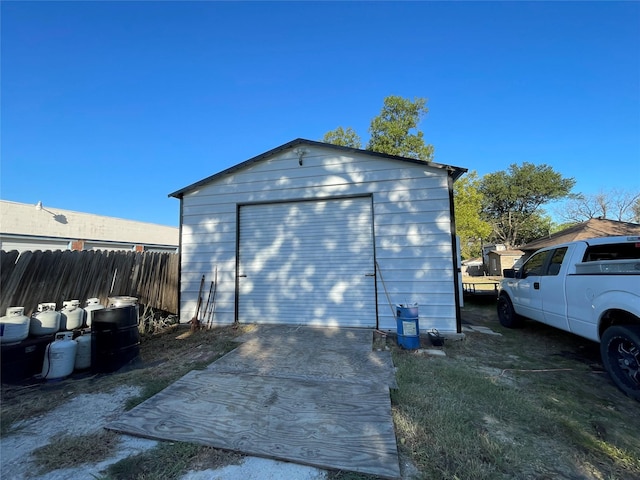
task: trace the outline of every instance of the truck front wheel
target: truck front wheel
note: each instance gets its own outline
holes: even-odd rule
[[[605,368],[618,388],[631,398],[640,401],[640,326],[636,325],[610,326],[602,335],[600,347],[603,363]]]
[[[504,294],[499,296],[497,303],[497,309],[498,317],[500,322],[504,327],[511,328],[516,328],[521,327],[523,323],[522,318],[516,313],[510,298]]]

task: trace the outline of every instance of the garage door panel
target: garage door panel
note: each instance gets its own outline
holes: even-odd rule
[[[373,242],[371,224],[371,203],[369,198],[359,198],[264,205],[242,206],[240,212],[240,284],[238,317],[241,322],[308,324],[315,325],[375,326],[375,287],[373,275]]]

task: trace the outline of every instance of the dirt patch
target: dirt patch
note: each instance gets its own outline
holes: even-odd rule
[[[34,451],[60,438],[60,435],[71,436],[80,436],[102,431],[103,425],[124,411],[124,405],[127,399],[140,393],[140,387],[123,386],[103,393],[83,394],[70,398],[63,404],[46,414],[14,423],[8,433],[2,439],[2,478],[21,479],[32,478],[36,472],[41,474],[38,478],[45,480],[85,479],[97,474],[109,465],[125,457],[154,447],[158,442],[126,436],[120,436],[115,454],[93,464],[84,464],[82,458],[75,458],[75,462],[81,465],[45,473],[31,455]],[[73,460],[74,452],[70,451],[67,455],[69,460]]]

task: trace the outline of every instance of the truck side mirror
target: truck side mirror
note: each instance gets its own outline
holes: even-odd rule
[[[516,270],[512,268],[508,268],[510,269],[503,269],[503,277],[506,278],[516,278]]]

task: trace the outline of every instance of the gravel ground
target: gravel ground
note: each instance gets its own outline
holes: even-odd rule
[[[326,478],[326,472],[315,468],[289,463],[254,457],[247,457],[241,465],[230,465],[217,470],[208,470],[196,472],[192,471],[183,476],[181,480],[280,480],[284,479],[299,480],[321,480]]]

